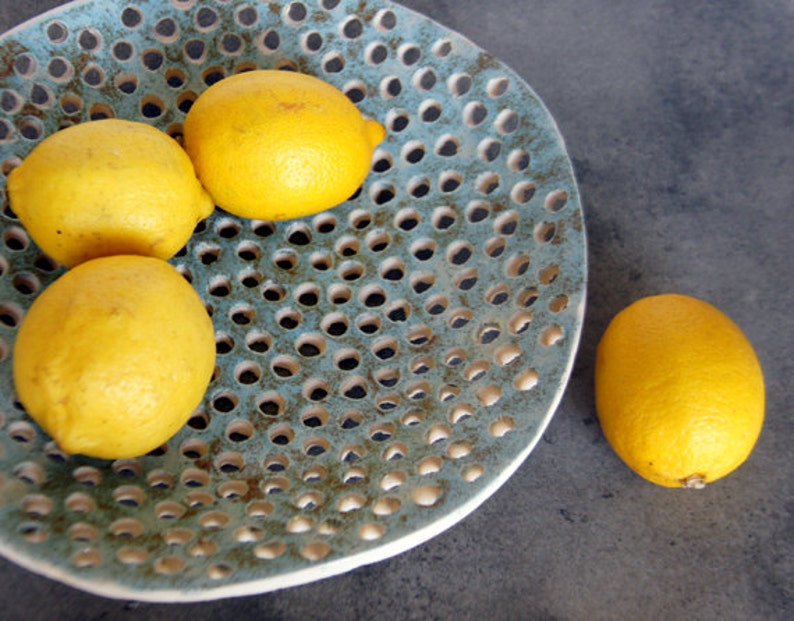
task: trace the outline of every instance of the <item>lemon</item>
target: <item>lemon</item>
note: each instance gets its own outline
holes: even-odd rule
[[[167,259],[183,248],[198,222],[210,214],[214,206],[208,194],[197,179],[190,159],[179,144],[165,133],[144,123],[114,119],[103,119],[69,127],[44,138],[9,175],[7,188],[11,207],[38,246],[56,260],[69,267],[92,258],[116,254],[137,254]]]
[[[111,459],[140,456],[162,445],[183,426],[202,399],[214,369],[215,349],[213,325],[198,294],[173,267],[160,259],[131,255],[119,255],[90,260],[64,273],[36,298],[20,325],[13,352],[13,374],[18,397],[31,417],[68,453]]]
[[[762,371],[753,347],[737,325],[716,307],[686,295],[667,294],[642,298],[613,317],[598,346],[595,371],[596,408],[599,420],[608,442],[629,467],[643,477],[657,484],[670,487],[701,487],[732,472],[748,458],[759,436],[764,419],[765,391]]]
[[[294,72],[274,70],[257,70],[234,75],[214,84],[199,95],[186,116],[183,129],[185,148],[193,161],[198,176],[218,206],[238,216],[269,220],[282,220],[311,214],[331,208],[351,197],[363,182],[369,170],[373,151],[385,136],[385,129],[378,121],[364,118],[356,106],[340,90],[318,78]]]

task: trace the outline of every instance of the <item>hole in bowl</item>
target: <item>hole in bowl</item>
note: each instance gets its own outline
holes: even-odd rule
[[[276,377],[282,379],[288,379],[296,375],[300,370],[300,365],[297,360],[290,356],[284,355],[280,355],[274,359],[271,365],[271,370]]]

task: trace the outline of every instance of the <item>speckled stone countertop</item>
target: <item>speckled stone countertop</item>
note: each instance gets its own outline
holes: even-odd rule
[[[794,468],[790,455],[794,424],[787,399],[794,355],[794,263],[790,249],[794,227],[794,73],[794,7],[787,0],[727,3],[471,0],[404,0],[403,4],[470,38],[524,77],[547,105],[567,143],[581,192],[589,243],[588,305],[582,341],[568,389],[541,442],[512,478],[474,513],[431,541],[393,558],[333,578],[264,595],[194,604],[148,604],[99,598],[48,580],[0,559],[0,615],[5,619],[139,619],[143,620],[256,619],[787,619],[794,614]],[[595,347],[611,316],[640,296],[672,291],[698,296],[721,308],[741,326],[757,350],[767,382],[767,421],[752,458],[729,477],[700,491],[670,490],[651,485],[630,472],[607,446],[595,417],[592,382]],[[0,32],[62,2],[0,0]]]

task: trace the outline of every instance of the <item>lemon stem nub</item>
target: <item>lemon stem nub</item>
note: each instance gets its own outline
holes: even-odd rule
[[[382,142],[386,136],[386,130],[384,126],[376,120],[370,119],[365,119],[365,128],[370,143],[373,148]]]
[[[706,482],[704,476],[700,474],[694,474],[689,476],[682,480],[683,487],[690,489],[702,489],[706,487]]]

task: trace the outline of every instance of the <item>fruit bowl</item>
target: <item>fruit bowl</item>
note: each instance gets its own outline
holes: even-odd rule
[[[402,6],[377,0],[307,0],[280,3],[225,1],[81,0],[42,15],[0,37],[8,68],[0,78],[0,157],[3,179],[42,138],[68,125],[111,116],[147,122],[179,139],[185,114],[201,90],[230,74],[261,67],[313,74],[340,88],[367,116],[380,120],[389,130],[362,188],[343,205],[312,217],[280,222],[245,220],[216,209],[171,262],[198,291],[212,316],[216,332],[217,367],[204,401],[185,427],[163,447],[139,458],[111,462],[64,454],[29,417],[14,396],[12,362],[16,329],[33,299],[64,270],[33,243],[5,201],[0,224],[0,553],[32,571],[103,596],[149,601],[194,601],[266,592],[327,577],[403,552],[452,526],[487,500],[526,459],[552,417],[568,379],[581,331],[586,283],[585,231],[579,195],[562,139],[542,101],[518,75],[463,37]]]

